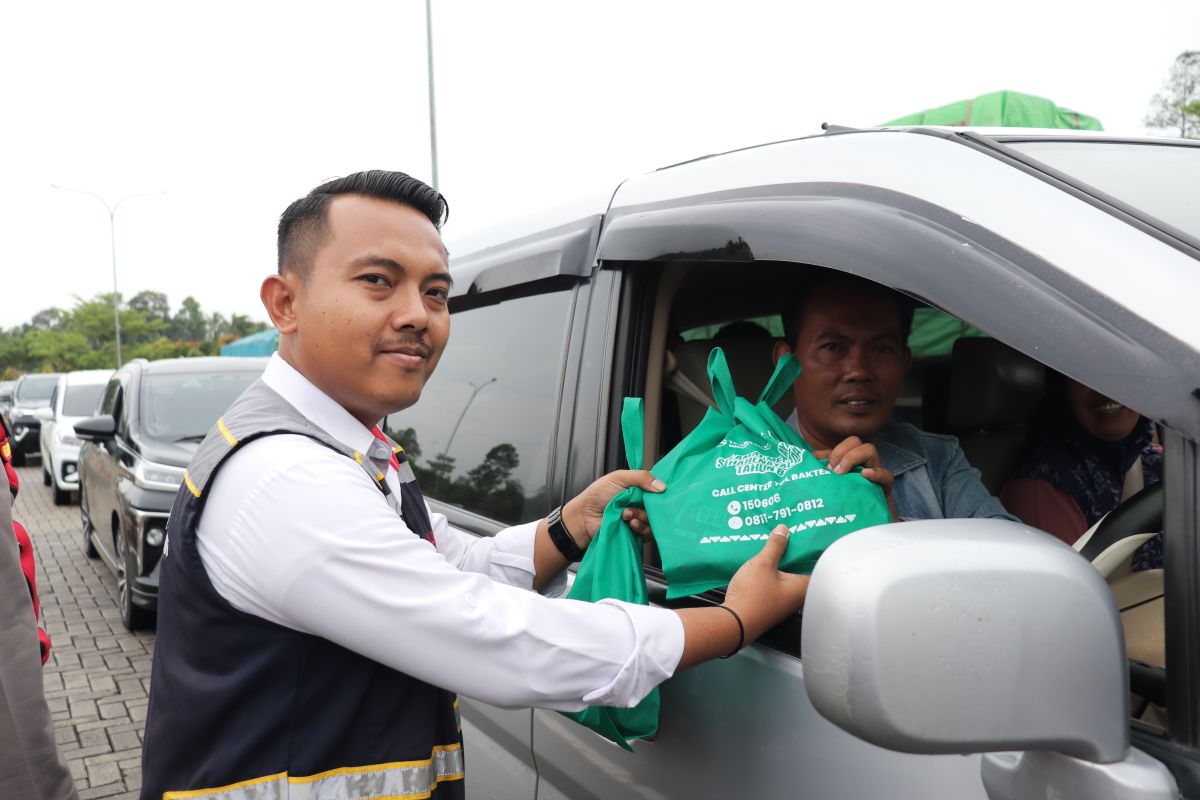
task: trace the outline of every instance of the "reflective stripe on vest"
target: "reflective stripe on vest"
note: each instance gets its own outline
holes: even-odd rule
[[[418,800],[429,797],[439,783],[463,779],[464,763],[461,745],[455,744],[434,747],[431,759],[336,769],[310,776],[290,776],[284,773],[243,781],[224,787],[184,791],[169,791],[164,793],[163,800],[318,800],[350,798],[386,798],[390,800]]]

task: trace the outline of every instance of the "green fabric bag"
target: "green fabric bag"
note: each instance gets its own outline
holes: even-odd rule
[[[892,521],[882,489],[859,474],[859,469],[841,476],[826,469],[827,461],[815,459],[804,439],[770,408],[800,375],[800,366],[790,354],[781,360],[756,404],[736,395],[723,351],[714,347],[707,364],[716,407],[709,409],[699,424],[653,468],[653,474],[667,485],[666,492],[645,494],[644,502],[661,556],[670,599],[690,595],[726,585],[740,566],[759,551],[775,525],[787,523],[792,533],[780,569],[794,573],[810,573],[817,559],[832,542],[855,530]]]
[[[590,543],[568,595],[570,599],[594,602],[608,598],[644,605],[648,604],[646,585],[642,570],[641,537],[633,533],[620,515],[626,507],[642,505],[645,492],[639,487],[630,487],[615,496],[605,508],[599,530]],[[564,715],[588,727],[627,750],[633,750],[628,741],[653,735],[657,730],[660,706],[659,689],[655,687],[636,707],[624,708],[594,706]],[[627,459],[630,469],[640,469],[643,449],[643,404],[641,398],[625,398],[621,419]]]

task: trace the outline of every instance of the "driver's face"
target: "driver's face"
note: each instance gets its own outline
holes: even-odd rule
[[[888,421],[911,362],[911,355],[903,339],[902,326],[897,300],[884,290],[868,287],[816,286],[807,295],[800,329],[792,348],[803,369],[793,388],[798,420],[804,440],[814,449],[831,449],[851,435],[868,440]],[[787,346],[777,346],[777,356],[787,352]]]

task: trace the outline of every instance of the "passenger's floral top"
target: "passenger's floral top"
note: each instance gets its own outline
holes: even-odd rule
[[[1076,504],[1085,524],[1073,534],[1075,539],[1119,504],[1126,474],[1139,458],[1142,462],[1145,487],[1161,483],[1163,459],[1162,447],[1154,441],[1153,423],[1143,416],[1129,435],[1117,442],[1103,442],[1090,435],[1072,416],[1061,422],[1061,429],[1044,435],[1021,461],[1012,478],[1041,481],[1064,493]],[[1161,532],[1145,543],[1134,554],[1132,565],[1133,571],[1161,568],[1163,564],[1163,543]],[[1015,510],[1020,501],[1007,487],[1001,498]],[[1040,523],[1046,520],[1026,520],[1065,538],[1061,532]]]

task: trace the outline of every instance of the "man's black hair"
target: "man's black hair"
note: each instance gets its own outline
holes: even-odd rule
[[[327,206],[333,198],[340,195],[357,195],[412,207],[426,216],[436,228],[440,229],[448,217],[448,204],[441,193],[419,180],[403,172],[379,170],[368,170],[331,180],[315,188],[304,197],[290,204],[280,218],[277,237],[278,271],[283,274],[285,266],[297,272],[302,278],[306,278],[316,252],[328,236]]]
[[[785,300],[781,312],[786,342],[790,348],[795,348],[802,323],[802,317],[809,294],[816,288],[833,287],[851,289],[868,289],[893,298],[896,304],[901,326],[902,343],[906,346],[911,331],[915,306],[907,297],[885,286],[861,277],[833,270],[819,269],[789,285],[785,290]]]

